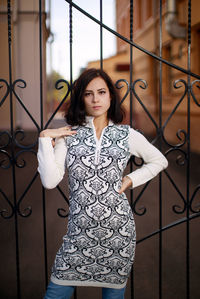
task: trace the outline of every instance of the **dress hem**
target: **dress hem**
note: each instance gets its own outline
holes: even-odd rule
[[[51,276],[50,280],[54,283],[59,285],[74,286],[83,286],[94,287],[98,287],[118,289],[124,288],[126,286],[127,280],[122,284],[115,284],[99,282],[82,281],[64,280],[58,279],[53,276]]]

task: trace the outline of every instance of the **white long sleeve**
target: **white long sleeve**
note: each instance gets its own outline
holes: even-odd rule
[[[66,143],[64,138],[62,138],[56,139],[56,143],[54,148],[52,145],[50,137],[40,137],[39,140],[38,152],[37,156],[38,160],[38,165],[39,163],[38,170],[42,183],[45,188],[50,189],[55,188],[60,182],[63,178],[65,173],[65,162],[67,151]]]
[[[131,128],[130,127],[129,141],[129,145],[130,153],[135,156],[143,159],[144,160],[144,164],[142,166],[131,173],[127,175],[132,181],[132,188],[134,188],[145,183],[150,180],[157,175],[157,174],[168,166],[168,162],[166,158],[164,156],[157,148],[147,141],[147,140],[143,135]]]
[[[159,150],[150,143],[147,140],[143,135],[131,128],[130,127],[129,140],[129,149],[131,154],[141,158],[144,160],[143,166],[135,170],[131,173],[127,175],[132,181],[132,188],[134,188],[145,183],[150,180],[157,175],[157,174],[168,166],[168,161]],[[39,140],[38,154],[37,154],[39,166],[38,167],[38,171],[40,175],[42,183],[45,188],[50,189],[54,188],[60,183],[64,176],[65,172],[65,163],[67,152],[67,148],[65,139],[63,138],[56,139],[56,144],[54,148],[53,148],[50,137],[40,137]]]

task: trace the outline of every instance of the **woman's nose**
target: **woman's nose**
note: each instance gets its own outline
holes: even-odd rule
[[[95,103],[99,101],[98,95],[96,94],[94,94],[93,98],[93,102],[95,102]]]

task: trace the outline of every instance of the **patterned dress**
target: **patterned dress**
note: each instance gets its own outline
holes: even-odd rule
[[[93,128],[85,126],[75,128],[78,134],[66,138],[67,147],[66,166],[68,170],[69,182],[69,193],[70,209],[67,234],[63,238],[63,244],[57,253],[54,265],[52,271],[51,279],[54,283],[66,285],[96,286],[103,287],[121,288],[125,286],[133,263],[135,251],[136,238],[134,218],[128,201],[124,193],[120,195],[117,191],[120,189],[123,173],[130,156],[128,141],[129,133],[129,126],[112,124],[105,128],[101,136],[100,140],[97,140]]]

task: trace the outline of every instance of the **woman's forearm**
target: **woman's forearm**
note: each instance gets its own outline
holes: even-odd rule
[[[39,138],[39,144],[37,157],[38,159],[38,172],[39,172],[42,183],[45,188],[50,189],[55,188],[60,182],[63,178],[65,171],[65,167],[66,147],[64,138],[60,138],[56,143],[55,147],[54,149],[52,145],[50,136],[45,138]]]

